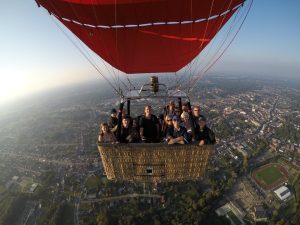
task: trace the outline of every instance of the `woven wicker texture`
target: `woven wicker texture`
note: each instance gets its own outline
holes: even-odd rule
[[[213,147],[212,145],[200,146],[191,144],[187,145],[149,144],[140,143],[134,144],[100,144],[99,142],[98,147],[99,151],[108,180],[148,182],[165,182],[191,180],[196,180],[204,176],[210,153]]]

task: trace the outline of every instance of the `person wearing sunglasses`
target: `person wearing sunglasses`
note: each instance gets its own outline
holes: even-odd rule
[[[173,126],[172,122],[172,118],[171,115],[166,115],[163,123],[161,133],[163,138],[164,136],[164,139],[167,135],[168,130]]]
[[[172,121],[173,126],[169,128],[167,133],[167,137],[166,139],[168,144],[185,144],[189,142],[189,140],[186,128],[180,125],[181,122],[179,117],[177,116],[173,116]]]

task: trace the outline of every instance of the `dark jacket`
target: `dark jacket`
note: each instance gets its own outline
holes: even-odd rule
[[[109,128],[113,128],[118,125],[118,118],[114,117],[110,117],[108,124]]]
[[[180,125],[179,130],[177,130],[172,126],[171,125],[168,129],[167,133],[167,137],[177,138],[182,136],[184,138],[184,142],[187,143],[189,143],[190,139],[188,135],[187,130],[185,127],[181,126]]]
[[[140,141],[140,138],[138,133],[136,129],[130,126],[131,127],[127,128],[122,127],[121,130],[120,140],[118,140],[122,143],[136,143]]]
[[[207,144],[214,144],[216,143],[215,136],[214,132],[209,128],[205,125],[203,129],[204,130],[200,130],[200,128],[198,127],[195,132],[195,140],[199,141],[204,140],[204,143]]]

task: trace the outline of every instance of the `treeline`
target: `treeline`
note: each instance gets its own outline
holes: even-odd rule
[[[137,224],[149,225],[172,224],[192,224],[230,224],[230,221],[223,217],[218,217],[215,213],[215,201],[222,195],[218,187],[208,191],[203,191],[204,187],[200,182],[186,182],[184,183],[169,184],[168,186],[163,187],[166,203],[161,203],[159,199],[149,205],[146,198],[144,202],[142,202],[138,199],[130,199],[129,202],[118,204],[114,206],[109,206],[106,204],[98,204],[93,205],[93,214],[82,218],[84,224],[107,225],[130,225]]]

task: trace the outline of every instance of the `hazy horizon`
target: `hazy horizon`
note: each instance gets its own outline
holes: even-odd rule
[[[105,82],[98,79],[94,79],[92,80],[85,81],[74,83],[66,83],[60,86],[55,86],[40,90],[6,102],[0,102],[0,109],[14,108],[17,106],[23,107],[27,104],[35,104],[37,103],[32,101],[39,99],[40,100],[44,99],[45,100],[52,96],[59,96],[63,98],[68,98],[70,93],[79,94],[84,94],[80,91],[88,92],[89,91],[99,91],[99,98],[109,95],[113,98],[113,97],[120,98]],[[217,72],[207,74],[203,79],[198,82],[200,84],[202,80],[212,79],[220,77],[228,77],[229,79],[236,78],[245,78],[258,79],[265,82],[265,81],[276,82],[276,83],[285,82],[284,86],[285,85],[289,86],[296,89],[300,89],[300,77],[293,77],[291,76],[287,79],[283,77],[274,75],[270,75],[262,76],[258,74],[234,74],[230,72],[219,72],[215,71]],[[146,83],[148,80],[148,76],[146,75],[141,78],[136,78],[137,82],[135,82],[140,84],[145,81]],[[165,82],[161,79],[161,83]],[[168,79],[164,80],[168,82]],[[93,90],[90,89],[93,88]]]
[[[12,0],[4,4],[0,11],[0,22],[5,32],[0,37],[1,52],[0,57],[0,105],[56,88],[87,81],[100,82],[100,77],[94,69],[57,27],[53,19],[43,8],[39,8],[33,0],[20,1]],[[245,23],[230,47],[214,67],[210,70],[208,74],[219,73],[248,74],[255,74],[259,76],[276,76],[284,79],[292,77],[298,78],[300,69],[299,45],[300,33],[299,26],[300,16],[297,10],[300,6],[300,2],[279,0],[273,1],[254,1],[252,8]],[[88,51],[96,60],[100,61],[92,52]],[[70,31],[65,31],[70,35]]]

